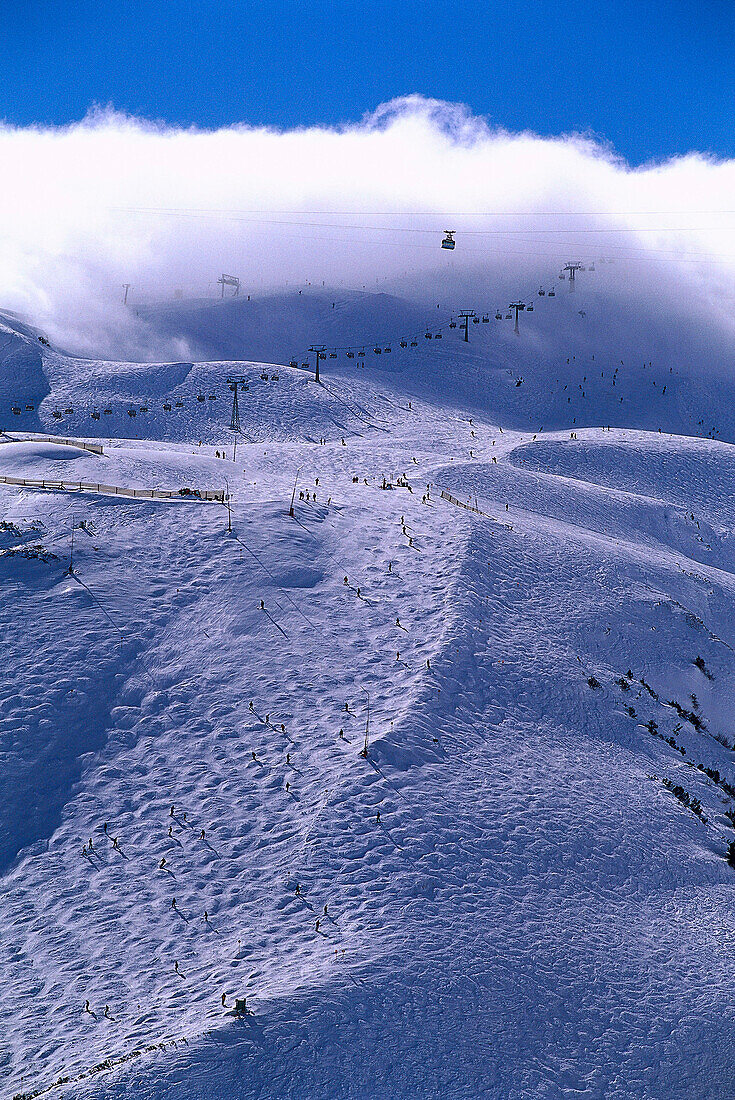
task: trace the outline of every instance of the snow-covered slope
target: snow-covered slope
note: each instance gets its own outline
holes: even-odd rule
[[[731,939],[735,873],[725,860],[735,809],[733,745],[733,445],[700,437],[713,427],[730,436],[729,381],[703,389],[698,365],[679,358],[626,364],[618,346],[577,329],[587,321],[564,300],[560,336],[476,325],[466,346],[456,333],[367,361],[327,360],[320,388],[301,371],[227,360],[236,350],[212,306],[180,309],[175,331],[217,362],[146,365],[77,361],[41,345],[43,374],[32,382],[2,366],[14,402],[37,384],[39,424],[2,413],[8,427],[103,438],[102,456],[15,435],[0,445],[0,475],[141,487],[230,488],[232,511],[194,499],[158,502],[0,486],[3,681],[0,690],[0,975],[0,1074],[3,1096],[158,1097],[723,1097],[733,1080]],[[370,296],[350,300],[349,332],[385,320],[385,339],[416,327],[419,312]],[[306,331],[299,305],[280,300],[289,336],[250,344],[239,354],[277,364]],[[233,463],[227,376],[250,378],[241,400],[243,435]],[[345,338],[328,296],[321,296],[315,341]],[[35,354],[38,334],[15,327],[13,339]],[[235,997],[247,998],[248,1016],[234,1015]],[[699,426],[708,407],[722,418]]]

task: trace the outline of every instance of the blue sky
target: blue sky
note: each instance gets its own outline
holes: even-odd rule
[[[467,105],[500,126],[548,134],[584,130],[607,140],[632,163],[698,150],[735,157],[735,49],[735,4],[730,0],[607,0],[536,0],[496,2],[429,0],[185,0],[0,0],[4,36],[0,56],[0,117],[15,124],[60,124],[81,118],[93,104],[109,105],[141,117],[209,128],[240,122],[286,127],[353,121],[391,98],[415,92]]]

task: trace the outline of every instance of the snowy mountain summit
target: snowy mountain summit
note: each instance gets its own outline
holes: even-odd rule
[[[71,357],[18,316],[0,316],[0,539],[2,682],[0,686],[0,1096],[98,1100],[236,1098],[680,1098],[729,1096],[735,1076],[732,1030],[735,873],[735,563],[733,382],[662,325],[623,338],[602,313],[595,282],[536,296],[519,321],[478,308],[463,332],[459,311],[381,294],[320,290],[247,299],[153,304],[139,311],[151,347],[178,347],[176,362],[126,362]],[[314,345],[325,348],[316,385]]]

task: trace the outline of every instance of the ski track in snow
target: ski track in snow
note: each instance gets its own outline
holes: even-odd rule
[[[233,534],[221,505],[137,501],[0,487],[0,649],[5,673],[0,684],[0,1094],[119,1100],[220,1097],[717,1097],[730,1094],[735,1067],[731,1031],[734,873],[724,860],[735,802],[697,763],[735,783],[733,755],[714,735],[732,740],[735,572],[731,510],[735,453],[732,444],[625,427],[545,431],[533,431],[504,430],[467,395],[445,407],[439,375],[336,374],[320,389],[283,366],[277,383],[260,384],[258,365],[242,403],[243,439],[233,463],[225,375],[241,364],[91,364],[46,352],[47,398],[34,358],[28,384],[43,402],[31,431],[56,431],[52,408],[112,403],[102,456],[19,437],[0,446],[0,473],[144,487],[231,487]],[[134,385],[150,407],[134,430],[149,438],[123,438]],[[664,777],[700,800],[706,823],[664,787]],[[187,395],[174,431],[160,409],[178,393]],[[480,516],[440,499],[442,488],[480,508]],[[76,413],[62,425],[65,437],[92,430]],[[671,700],[702,716],[700,727],[677,714]],[[34,336],[18,329],[12,361]],[[236,1018],[233,998],[244,996],[251,1014]],[[380,487],[405,473],[413,489]],[[295,518],[287,513],[297,467]],[[74,524],[74,572],[66,572]],[[369,755],[362,758],[369,704]]]

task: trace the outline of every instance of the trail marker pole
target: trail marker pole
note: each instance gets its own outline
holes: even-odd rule
[[[232,533],[231,520],[231,507],[229,485],[228,479],[226,477],[226,485],[225,500],[227,505],[228,513],[228,533]]]
[[[364,746],[360,754],[363,758],[367,758],[369,753],[369,729],[370,707],[370,697],[366,688],[361,690],[366,694],[367,700],[367,715],[365,735]]]
[[[298,467],[296,473],[290,506],[289,515],[294,518],[294,506],[295,494],[297,483],[298,476],[302,467]]]
[[[69,565],[67,573],[69,575],[73,575],[73,559],[74,539],[75,521],[75,517],[72,515],[71,539],[70,552],[70,558]]]

